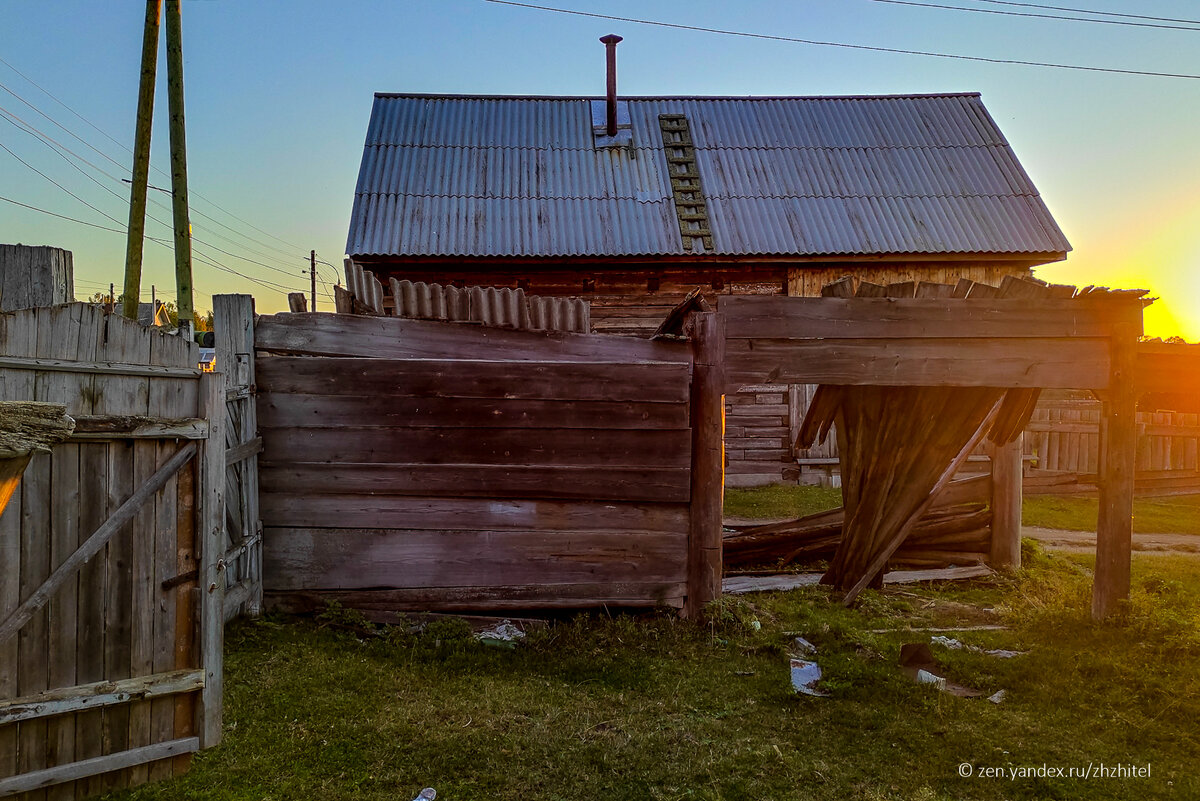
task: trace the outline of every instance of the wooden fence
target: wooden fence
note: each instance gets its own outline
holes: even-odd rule
[[[303,611],[333,599],[365,610],[436,610],[675,606],[693,612],[720,588],[720,345],[716,314],[698,314],[693,342],[657,342],[583,334],[533,332],[386,317],[284,313],[258,319],[256,338],[257,358],[258,411],[264,446],[261,472],[265,586],[268,603]]]
[[[170,775],[187,768],[189,753],[218,743],[221,731],[221,693],[223,510],[225,461],[222,375],[200,373],[196,346],[82,303],[0,314],[0,399],[62,402],[77,422],[73,438],[33,458],[0,521],[0,795],[28,792],[30,798],[73,798]]]

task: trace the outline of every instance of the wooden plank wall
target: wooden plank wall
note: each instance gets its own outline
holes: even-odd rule
[[[98,682],[116,682],[199,666],[193,637],[196,626],[196,579],[178,581],[196,566],[193,522],[195,459],[165,487],[21,629],[16,639],[0,644],[0,701]],[[179,368],[170,376],[104,374],[94,372],[0,368],[0,399],[64,402],[70,415],[137,415],[172,418],[199,417],[197,347],[82,303],[0,314],[0,357],[92,363],[117,363]],[[138,438],[102,440],[76,437],[33,459],[15,496],[0,518],[0,619],[4,618],[59,565],[180,447],[175,441]],[[78,761],[188,738],[194,733],[195,691],[0,725],[0,780]],[[28,799],[70,799],[172,775],[187,767],[187,757],[163,759],[26,793]]]
[[[264,440],[261,468],[266,602],[287,609],[310,610],[333,598],[365,610],[529,608],[682,605],[685,596],[692,449],[689,406],[692,365],[688,345],[578,334],[527,332],[387,317],[287,314],[260,317],[256,330],[259,427]]]

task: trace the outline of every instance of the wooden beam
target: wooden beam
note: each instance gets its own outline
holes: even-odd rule
[[[180,448],[172,458],[153,474],[149,480],[135,491],[79,548],[76,552],[59,566],[30,596],[0,624],[0,646],[9,641],[34,614],[46,604],[59,587],[89,560],[99,552],[115,533],[131,520],[142,506],[154,496],[178,470],[196,454],[196,443],[190,442]]]
[[[916,338],[900,339],[729,340],[728,346],[727,391],[731,392],[745,385],[767,383],[808,383],[875,386],[970,386],[1091,389],[1107,387],[1109,378],[1108,349],[1106,339],[946,339]]]
[[[135,364],[75,361],[45,358],[30,358],[6,356],[0,356],[0,369],[30,370],[41,372],[60,372],[126,376],[169,377],[198,377],[202,371],[198,368],[190,368]]]
[[[693,374],[691,390],[692,451],[687,570],[688,591],[683,611],[684,617],[699,618],[704,614],[705,606],[720,595],[722,572],[722,547],[724,399],[725,330],[723,317],[715,313],[696,313],[689,320],[690,340],[693,356]]]
[[[729,338],[968,338],[1022,338],[1109,337],[1118,323],[1141,325],[1141,304],[1055,299],[1036,300],[1008,298],[991,299],[835,297],[812,298],[773,296],[720,296],[719,309],[726,318]]]
[[[992,467],[991,482],[991,504],[992,512],[990,566],[996,569],[1008,569],[1015,570],[1021,568],[1022,459],[1022,439],[1019,435],[1014,442],[999,446],[991,446]]]
[[[625,337],[538,331],[513,331],[500,328],[408,319],[404,318],[309,313],[259,316],[256,324],[255,345],[257,349],[275,353],[384,358],[451,358],[456,354],[462,358],[549,361],[599,360],[616,361],[654,360],[688,362],[687,343],[661,341],[651,342]]]
[[[1128,599],[1130,590],[1132,511],[1137,444],[1136,404],[1138,391],[1134,378],[1137,365],[1136,329],[1124,326],[1116,332],[1111,341],[1111,379],[1102,414],[1100,491],[1095,574],[1093,587],[1092,614],[1094,619],[1102,620],[1117,612],[1122,602]]]
[[[179,670],[154,675],[110,681],[102,681],[66,688],[52,690],[0,702],[0,725],[114,705],[161,696],[194,691],[202,688],[204,683],[203,671],[198,670]]]
[[[260,436],[226,450],[226,465],[231,466],[245,460],[262,452],[263,448],[263,438]]]
[[[205,678],[201,699],[200,743],[205,749],[220,744],[222,721],[225,568],[225,522],[224,493],[226,481],[226,420],[224,375],[220,373],[205,373],[200,380],[201,409],[209,421],[210,437],[205,443],[199,466],[200,479],[198,537],[200,544],[200,629],[201,663]]]
[[[71,440],[98,441],[118,439],[202,439],[208,438],[208,422],[199,418],[172,419],[142,416],[104,415],[75,416],[76,426]]]
[[[1172,393],[1196,395],[1200,393],[1200,345],[1161,343],[1139,343],[1137,347],[1136,364],[1136,383],[1139,393]]]
[[[201,748],[197,737],[188,737],[128,750],[23,774],[0,780],[0,796],[4,796],[49,787],[57,784],[119,770],[171,757],[196,752]]]
[[[308,311],[308,305],[305,293],[301,292],[290,292],[288,295],[289,311],[295,313]]]
[[[267,591],[267,602],[270,608],[292,613],[309,613],[324,610],[328,601],[335,600],[347,607],[364,610],[409,611],[425,611],[435,608],[442,612],[547,609],[643,608],[654,607],[681,608],[686,587],[684,581],[544,583],[516,586],[510,585],[479,587],[424,587],[403,589]]]

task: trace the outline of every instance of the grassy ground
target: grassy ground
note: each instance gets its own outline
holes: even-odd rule
[[[771,519],[798,517],[838,506],[841,502],[840,490],[819,488],[776,485],[749,489],[727,489],[725,500],[725,513],[732,517]],[[1200,535],[1200,494],[1155,498],[1135,498],[1133,530],[1138,533],[1171,533]],[[1081,531],[1095,531],[1098,512],[1098,499],[1072,496],[1037,495],[1024,498],[1023,523],[1030,526]]]
[[[842,503],[840,489],[803,486],[770,485],[745,489],[727,488],[725,492],[725,515],[732,517],[763,519],[795,518],[838,507]]]
[[[1095,626],[1088,619],[1088,560],[1030,552],[1018,578],[866,593],[857,609],[845,610],[821,587],[721,601],[706,627],[665,616],[581,618],[553,626],[512,651],[475,644],[455,622],[439,621],[418,635],[401,628],[366,637],[307,621],[270,620],[233,625],[227,643],[225,742],[198,757],[190,774],[164,783],[112,795],[111,799],[409,799],[427,785],[448,801],[518,799],[522,801],[658,799],[1099,799],[1200,797],[1200,733],[1200,559],[1135,555],[1134,600],[1119,625]],[[909,625],[959,625],[1000,622],[1009,630],[958,633],[969,644],[1029,650],[1011,661],[934,646],[951,679],[987,691],[1008,690],[1003,704],[954,697],[904,679],[896,668],[899,646],[929,635],[894,631]],[[789,688],[787,652],[797,632],[816,643],[830,698],[799,697]],[[1101,764],[1150,766],[1151,778],[979,778],[981,768],[1084,768]],[[977,775],[959,776],[962,763]]]
[[[1134,502],[1133,532],[1138,533],[1157,533],[1200,534],[1200,494],[1155,498],[1136,498]],[[1098,512],[1098,499],[1073,496],[1031,496],[1024,499],[1022,522],[1026,525],[1082,531],[1095,531]]]

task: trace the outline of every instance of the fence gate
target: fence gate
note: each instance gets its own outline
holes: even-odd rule
[[[226,470],[224,377],[199,372],[196,346],[83,303],[0,314],[0,399],[62,402],[78,423],[72,438],[33,458],[0,520],[0,796],[32,791],[29,797],[69,799],[167,776],[186,769],[190,752],[218,743],[221,730],[221,649],[223,642],[223,506]]]

